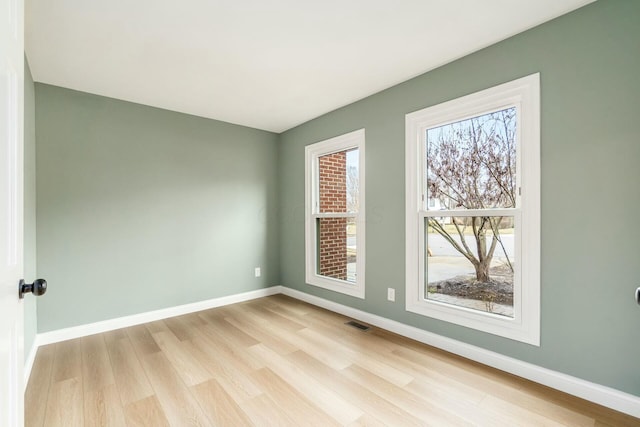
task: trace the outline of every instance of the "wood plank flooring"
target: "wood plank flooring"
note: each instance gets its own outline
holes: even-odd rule
[[[611,427],[640,426],[640,420],[628,416],[376,328],[364,332],[344,324],[350,319],[282,295],[260,299],[45,346],[39,349],[26,393],[26,426],[339,426],[586,426]]]

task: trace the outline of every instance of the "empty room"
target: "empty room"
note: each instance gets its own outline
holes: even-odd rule
[[[640,426],[640,278],[640,227],[635,226],[640,195],[640,0],[419,0],[151,2],[0,0],[0,383],[0,426],[577,426],[610,427]]]

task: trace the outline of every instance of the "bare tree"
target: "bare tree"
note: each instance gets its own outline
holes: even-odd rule
[[[430,198],[439,198],[442,203],[450,209],[474,209],[511,208],[516,206],[516,112],[514,107],[504,110],[491,113],[432,129],[427,132],[427,184]],[[500,216],[472,216],[451,218],[456,233],[450,233],[443,222],[435,217],[430,217],[428,221],[429,226],[443,237],[474,266],[477,280],[482,283],[490,281],[489,270],[498,243],[502,246],[499,231],[505,217]],[[474,242],[470,245],[465,234],[467,227],[471,227]],[[512,266],[507,256],[508,265]],[[488,243],[487,234],[491,237]]]
[[[359,212],[359,172],[357,167],[351,166],[347,166],[347,179],[346,184],[347,196],[347,206],[348,212]]]

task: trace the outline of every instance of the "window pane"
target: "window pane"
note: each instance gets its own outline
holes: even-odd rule
[[[425,218],[426,289],[425,296],[430,300],[497,314],[513,318],[513,300],[515,256],[514,235],[514,218],[510,216],[501,217],[493,216],[484,217],[435,217]]]
[[[354,213],[358,212],[359,200],[359,149],[351,149],[318,157],[319,175],[319,213]]]
[[[317,274],[328,277],[355,283],[357,274],[356,267],[357,248],[356,243],[356,222],[355,218],[318,218],[316,227],[317,231],[318,252]]]
[[[428,195],[428,210],[451,209],[511,208],[516,206],[516,126],[517,116],[515,107],[429,129],[426,133],[426,184]]]

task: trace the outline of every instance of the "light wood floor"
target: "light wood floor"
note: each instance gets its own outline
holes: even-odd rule
[[[640,420],[610,410],[376,328],[364,332],[344,324],[349,318],[279,295],[45,346],[39,349],[26,394],[26,426],[141,426],[242,425],[323,426],[343,425],[438,426],[478,425],[483,426],[640,426]]]

